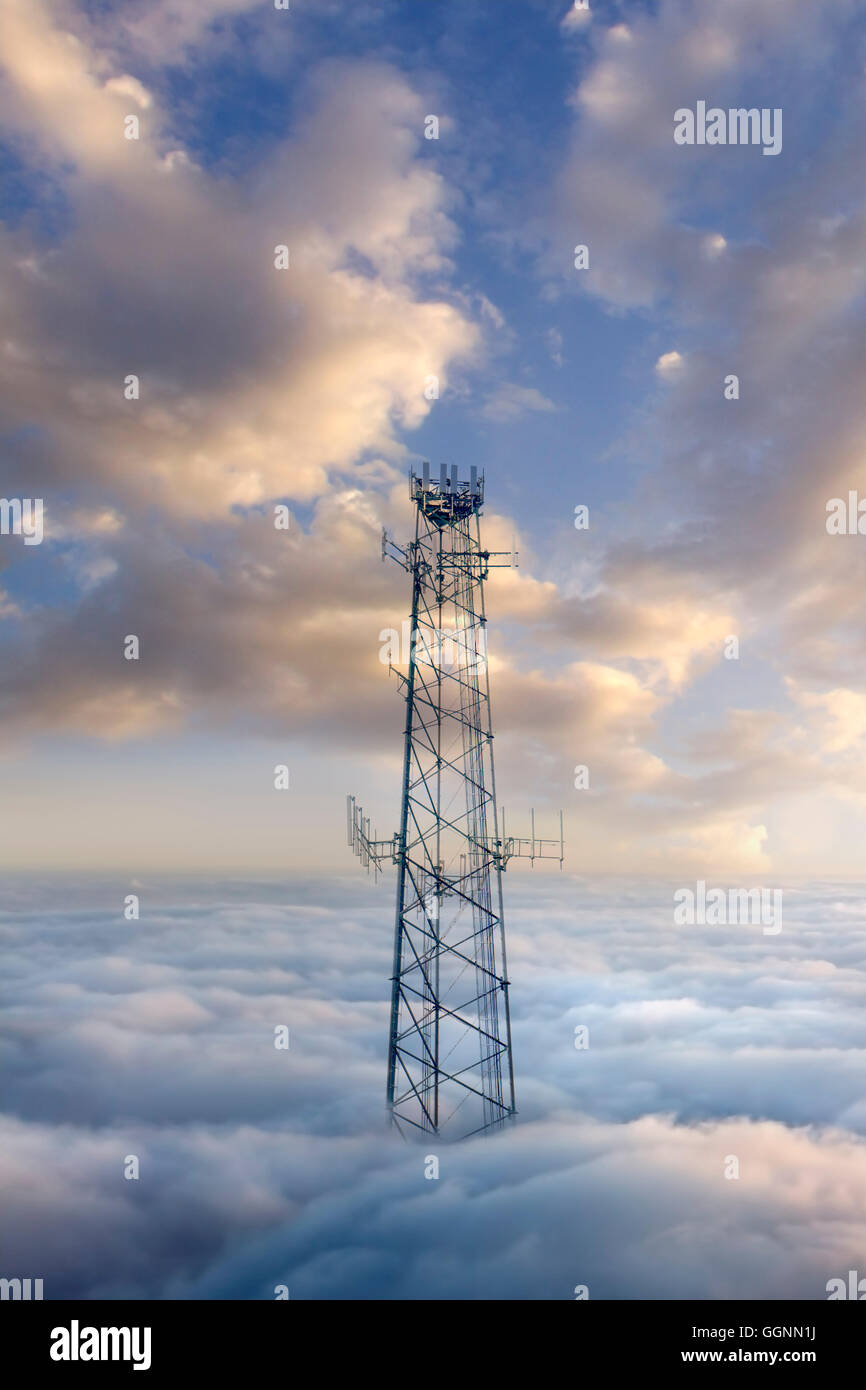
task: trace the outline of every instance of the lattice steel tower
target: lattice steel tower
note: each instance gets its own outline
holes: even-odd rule
[[[391,666],[403,684],[406,708],[401,827],[390,841],[377,840],[354,797],[348,799],[348,842],[366,865],[378,869],[387,858],[397,866],[398,876],[387,1091],[392,1120],[403,1133],[416,1129],[457,1138],[500,1126],[516,1112],[503,915],[502,872],[511,856],[562,858],[562,821],[559,840],[535,840],[533,819],[531,838],[506,838],[495,795],[483,583],[492,564],[512,564],[513,554],[482,550],[479,520],[484,494],[483,477],[472,467],[468,483],[443,467],[435,483],[425,463],[423,476],[410,475],[410,491],[416,507],[415,539],[402,548],[383,533],[383,558],[389,554],[413,577],[407,675]]]

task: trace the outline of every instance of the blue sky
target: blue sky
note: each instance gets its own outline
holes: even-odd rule
[[[826,535],[826,501],[858,486],[861,422],[864,25],[855,5],[779,0],[612,5],[295,4],[285,13],[257,0],[152,0],[136,6],[10,4],[4,23],[2,287],[11,325],[0,391],[5,495],[44,496],[48,533],[39,548],[1,537],[6,783],[11,804],[28,804],[62,767],[44,838],[18,815],[4,851],[10,865],[179,868],[231,864],[236,870],[338,862],[341,796],[354,785],[383,825],[396,813],[398,700],[379,659],[379,633],[406,616],[402,577],[378,566],[377,530],[410,526],[404,475],[420,459],[480,465],[488,475],[486,533],[491,548],[520,548],[520,569],[490,581],[493,687],[503,800],[566,812],[578,869],[768,875],[858,873],[866,787],[860,769],[866,726],[859,538]],[[782,110],[783,149],[675,145],[674,111],[703,102]],[[278,811],[268,787],[275,761],[290,761],[299,796]],[[112,789],[128,779],[143,788],[122,835]],[[141,630],[145,653],[136,669],[117,660],[124,634]],[[292,534],[267,534],[275,501],[292,507]],[[591,793],[575,795],[571,768],[594,767]],[[291,242],[291,270],[273,270],[273,248]],[[142,397],[125,403],[121,383],[137,370]],[[590,506],[590,530],[574,530],[575,505]],[[739,375],[740,399],[723,398],[727,373]],[[575,245],[589,246],[589,269],[574,269]],[[129,114],[141,122],[138,141],[122,138]],[[439,118],[439,139],[424,139],[428,115]]]

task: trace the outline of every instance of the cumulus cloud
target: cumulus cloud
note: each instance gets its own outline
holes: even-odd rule
[[[423,142],[424,100],[395,67],[361,60],[311,68],[299,118],[245,167],[216,166],[186,150],[168,88],[145,62],[174,31],[182,48],[245,6],[156,3],[93,31],[76,7],[13,3],[4,8],[2,112],[28,172],[56,192],[68,212],[51,238],[33,237],[28,223],[6,226],[0,238],[0,275],[10,328],[0,350],[7,490],[46,495],[46,554],[63,578],[62,602],[4,579],[2,704],[7,754],[19,739],[49,732],[116,740],[231,725],[384,755],[394,742],[394,705],[379,657],[379,632],[405,616],[406,588],[377,565],[380,524],[405,533],[405,439],[431,415],[425,385],[436,376],[444,403],[486,351],[485,333],[504,324],[500,308],[458,282],[459,201]],[[592,23],[573,102],[573,141],[562,169],[553,239],[589,241],[592,267],[575,280],[609,310],[659,313],[645,358],[647,399],[622,446],[636,479],[633,494],[615,507],[594,507],[591,531],[533,554],[521,541],[521,571],[495,573],[490,585],[494,698],[505,784],[555,804],[573,796],[570,768],[588,762],[601,797],[574,811],[582,843],[609,866],[674,864],[797,864],[816,838],[788,820],[779,798],[808,797],[829,841],[840,803],[857,814],[865,789],[855,761],[864,646],[860,552],[823,529],[825,501],[855,481],[862,444],[862,336],[852,311],[862,288],[863,215],[846,153],[821,126],[822,172],[805,195],[780,160],[716,165],[670,140],[672,90],[686,103],[710,81],[731,97],[768,75],[768,55],[783,46],[791,72],[815,79],[817,56],[844,43],[845,6],[832,6],[825,24],[802,4],[792,24],[773,3],[729,6],[724,27],[704,0],[688,12],[673,4],[613,28]],[[789,694],[766,749],[736,742],[762,719],[762,701],[733,684],[745,667]],[[487,384],[480,417],[508,423],[519,413],[554,409],[538,387]],[[730,208],[730,168],[748,183],[748,225],[739,225]],[[509,550],[516,527],[509,516],[485,517],[489,545]],[[278,498],[297,509],[291,531],[275,533],[269,507]],[[140,635],[145,656],[135,667],[121,658],[125,633]],[[141,140],[122,138],[130,102],[141,116]],[[735,370],[741,397],[725,401],[721,383]],[[697,703],[712,689],[714,710],[694,725]],[[730,634],[740,638],[739,666],[722,655]],[[140,400],[123,399],[128,374],[140,377]],[[274,247],[286,244],[290,269],[274,269]],[[722,690],[744,715],[727,721]],[[852,96],[852,130],[864,114]]]
[[[162,111],[149,111],[140,141],[124,139],[122,93],[129,94],[129,77],[101,86],[95,74],[108,61],[53,28],[39,5],[34,16],[12,7],[4,47],[12,126],[56,149],[58,137],[76,172],[64,181],[75,223],[55,246],[25,258],[20,234],[8,233],[0,249],[0,273],[15,328],[4,366],[3,395],[10,429],[40,421],[40,440],[11,469],[47,489],[75,485],[191,517],[213,517],[278,495],[309,499],[327,489],[329,470],[350,468],[369,451],[396,452],[395,429],[417,427],[430,410],[425,384],[434,375],[444,391],[454,366],[478,353],[481,333],[459,306],[441,293],[418,293],[417,277],[443,274],[456,232],[447,215],[447,189],[438,174],[416,160],[425,107],[398,73],[375,64],[338,67],[315,78],[311,114],[300,129],[234,186],[178,157]],[[139,377],[140,399],[124,399],[128,375]],[[279,246],[287,246],[289,267],[276,269]],[[45,64],[57,71],[57,82],[44,82]],[[74,105],[75,119],[63,118],[67,100]]]
[[[48,543],[59,544],[82,601],[4,609],[7,619],[21,612],[2,694],[10,728],[77,730],[121,737],[180,724],[209,690],[224,711],[246,691],[296,721],[325,712],[318,677],[329,683],[335,644],[371,679],[381,674],[376,643],[388,588],[371,565],[366,597],[357,592],[357,563],[375,554],[377,525],[388,518],[388,499],[371,505],[345,479],[373,488],[399,478],[400,432],[420,424],[431,408],[424,386],[432,375],[446,391],[452,371],[481,351],[481,331],[448,288],[448,253],[456,238],[445,181],[417,157],[425,107],[399,72],[378,63],[337,64],[312,77],[307,117],[263,161],[233,181],[178,157],[166,114],[130,75],[109,76],[111,54],[52,23],[48,6],[15,4],[3,10],[4,109],[24,157],[62,184],[72,217],[54,244],[32,248],[27,228],[6,229],[0,242],[0,276],[12,326],[0,374],[5,425],[12,440],[4,484],[47,496]],[[276,535],[267,509],[245,520],[236,514],[278,498],[318,504],[312,529]],[[147,629],[151,661],[143,680],[115,660],[120,630]],[[140,142],[123,139],[122,115],[130,98],[147,109]],[[193,7],[166,4],[147,13],[161,24],[192,23]],[[190,619],[204,667],[190,660]],[[288,247],[289,270],[275,269],[275,250]],[[124,398],[130,373],[139,380],[140,398]],[[196,10],[199,22],[240,5]],[[284,678],[276,677],[288,648],[295,648]]]
[[[728,6],[721,24],[716,6],[664,4],[623,26],[593,25],[574,89],[572,145],[561,167],[556,210],[549,223],[549,270],[576,238],[590,246],[590,269],[570,274],[570,285],[616,313],[653,314],[647,362],[667,388],[640,406],[618,447],[639,478],[632,497],[604,517],[604,534],[587,543],[581,585],[571,585],[573,630],[584,636],[595,612],[615,615],[622,601],[635,623],[621,655],[634,659],[649,642],[655,613],[679,609],[685,642],[679,665],[680,706],[687,721],[698,709],[687,693],[712,666],[713,645],[737,634],[743,681],[770,681],[793,700],[770,698],[784,721],[762,758],[727,742],[728,772],[706,780],[694,762],[680,789],[709,817],[707,794],[721,797],[724,822],[695,827],[695,840],[739,845],[744,856],[793,863],[820,825],[822,849],[862,795],[849,752],[858,745],[864,635],[862,549],[825,533],[826,501],[857,485],[864,425],[862,393],[855,385],[863,371],[862,296],[863,189],[851,182],[847,145],[819,115],[826,81],[817,56],[831,65],[859,42],[846,4],[831,5],[819,30],[809,5],[782,6],[767,4]],[[673,145],[672,111],[704,98],[725,106],[753,105],[754,92],[773,89],[795,148],[812,132],[822,150],[818,185],[807,190],[790,167],[769,170],[750,148],[719,151]],[[811,788],[810,831],[798,837],[779,799]],[[715,741],[719,726],[705,713],[688,743],[692,759]],[[863,102],[852,86],[846,129],[863,131]],[[669,629],[656,644],[676,668],[677,638]],[[664,751],[668,767],[679,760],[669,744]]]
[[[32,248],[23,229],[8,230],[0,259],[16,332],[5,356],[4,397],[9,427],[21,442],[9,453],[10,482],[48,495],[48,545],[59,545],[73,591],[59,607],[31,602],[6,614],[22,619],[10,637],[1,691],[7,747],[45,730],[117,741],[247,721],[260,730],[385,750],[393,735],[393,713],[379,656],[381,628],[401,621],[406,599],[397,574],[386,576],[377,563],[377,526],[409,522],[398,474],[402,432],[420,424],[432,408],[424,387],[435,376],[446,395],[452,373],[482,353],[482,331],[448,283],[457,236],[447,184],[419,151],[425,106],[403,77],[379,63],[332,64],[311,77],[307,115],[262,161],[232,179],[182,157],[163,97],[145,91],[82,24],[75,36],[52,25],[49,10],[10,8],[5,53],[14,130],[36,140],[37,159],[62,185],[74,217],[55,245]],[[522,574],[500,588],[503,615],[549,633],[547,662],[527,671],[516,640],[502,643],[495,659],[505,754],[518,772],[531,766],[529,732],[543,730],[547,758],[560,760],[580,721],[594,733],[597,769],[621,793],[660,781],[662,760],[632,745],[635,727],[648,739],[658,702],[637,673],[564,659],[554,644],[575,627],[557,616],[555,586]],[[493,390],[481,414],[496,422],[555,407],[537,388],[508,383]],[[267,504],[279,497],[311,506],[311,519],[276,533]],[[689,666],[688,619],[677,615],[678,644],[664,659],[671,673]],[[142,140],[124,141],[121,122],[129,100],[142,109]],[[162,6],[143,15],[159,27],[189,21],[185,7]],[[62,125],[64,168],[52,152],[65,97],[75,98],[76,121]],[[142,643],[139,664],[122,659],[128,632]],[[139,377],[140,399],[123,398],[128,374]],[[288,247],[289,270],[274,268],[274,248]],[[483,321],[502,324],[498,309],[482,299]],[[511,523],[489,518],[489,543]],[[47,64],[58,80],[46,91],[38,75]],[[73,505],[52,500],[73,487]]]
[[[675,373],[683,364],[683,359],[681,354],[675,349],[661,355],[658,359],[655,365],[656,371],[663,375]]]

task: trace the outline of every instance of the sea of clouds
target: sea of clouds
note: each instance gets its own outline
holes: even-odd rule
[[[826,1280],[866,1266],[866,889],[850,884],[786,888],[784,930],[772,938],[751,927],[675,927],[671,885],[586,881],[542,870],[508,875],[508,926],[519,1118],[510,1131],[452,1146],[435,1139],[406,1144],[384,1126],[384,1069],[393,910],[391,881],[148,882],[132,885],[92,879],[6,880],[0,904],[0,939],[8,967],[2,989],[2,1275],[44,1279],[46,1298],[272,1298],[281,1283],[294,1299],[568,1299],[584,1284],[591,1298],[825,1298]],[[123,898],[133,890],[141,897],[141,919],[124,921]],[[289,1051],[273,1046],[278,1024],[290,1029]],[[140,1179],[124,1179],[124,1160],[138,1156]],[[424,1178],[428,1153],[439,1158],[439,1179]],[[575,1049],[576,1027],[589,1028],[589,1047]]]

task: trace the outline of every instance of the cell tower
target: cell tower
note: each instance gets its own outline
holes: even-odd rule
[[[348,797],[348,843],[366,866],[378,870],[387,859],[397,866],[398,878],[387,1085],[387,1098],[393,1122],[404,1135],[415,1129],[456,1138],[499,1127],[516,1113],[503,914],[502,871],[513,856],[563,859],[561,812],[559,840],[536,839],[533,812],[531,836],[507,839],[495,795],[483,585],[491,565],[512,565],[513,553],[482,550],[479,521],[485,482],[473,466],[468,483],[459,481],[457,468],[442,468],[436,483],[425,463],[422,476],[410,475],[410,494],[416,506],[415,539],[402,548],[383,532],[382,555],[392,557],[413,577],[408,675],[391,667],[402,683],[406,712],[400,830],[389,840],[378,840],[355,797]]]

